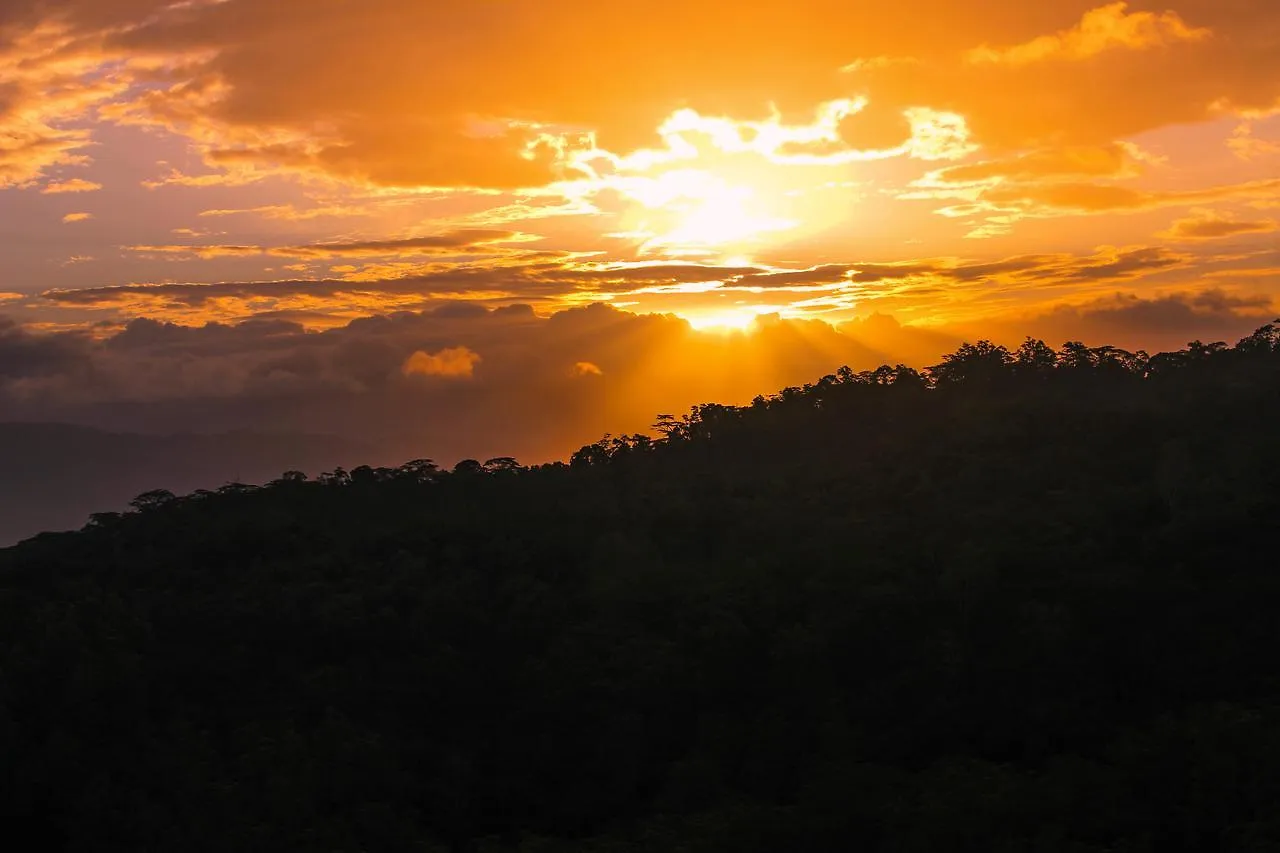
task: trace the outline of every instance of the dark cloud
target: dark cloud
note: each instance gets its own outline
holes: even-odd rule
[[[269,250],[273,254],[303,257],[378,256],[459,251],[493,250],[494,245],[520,239],[521,235],[517,232],[498,230],[477,230],[456,231],[440,234],[393,240],[323,243]]]
[[[326,301],[348,294],[420,295],[424,302],[451,298],[432,294],[509,293],[512,301],[563,296],[566,288],[581,292],[636,288],[646,286],[727,281],[761,271],[755,267],[672,264],[629,266],[578,266],[566,263],[535,263],[518,265],[453,265],[434,271],[392,278],[358,279],[301,279],[250,282],[129,284],[44,292],[43,298],[64,306],[106,307],[144,300],[157,312],[165,305],[195,307],[226,299],[254,300],[299,297]]]
[[[472,305],[447,304],[433,311],[396,313],[361,319],[320,333],[280,320],[192,326],[138,319],[96,341],[62,333],[36,334],[7,325],[2,341],[17,337],[46,355],[36,371],[30,361],[21,381],[0,378],[0,404],[12,417],[73,422],[127,430],[170,431],[241,429],[326,432],[371,443],[385,451],[387,461],[417,455],[452,456],[512,453],[533,459],[560,456],[603,433],[645,429],[655,414],[711,400],[744,402],[764,390],[809,381],[846,363],[868,368],[886,360],[926,360],[947,348],[909,328],[856,325],[840,331],[817,321],[765,320],[752,336],[699,333],[676,316],[631,314],[600,304],[539,316],[522,304],[489,311]],[[78,361],[49,358],[47,354],[78,352]],[[595,366],[586,383],[580,364]]]
[[[758,272],[745,275],[740,278],[738,283],[747,286],[764,288],[829,284],[847,282],[849,274],[853,267],[845,264],[828,264],[807,269],[781,272]]]
[[[83,334],[38,335],[27,331],[10,318],[0,316],[0,381],[50,376],[81,372],[88,364],[88,342]]]
[[[895,280],[942,272],[946,268],[941,265],[930,263],[914,263],[897,265],[871,264],[858,264],[849,277],[851,281],[860,282]]]
[[[1159,271],[1186,265],[1191,260],[1188,256],[1157,247],[1149,247],[1118,252],[1111,258],[1101,261],[1080,263],[1063,271],[1067,280],[1109,281],[1125,279],[1148,273]]]
[[[618,298],[656,292],[678,293],[681,285],[719,285],[699,293],[706,308],[714,295],[792,288],[841,293],[862,298],[886,291],[924,296],[984,287],[995,293],[1015,289],[1078,287],[1086,283],[1126,282],[1191,266],[1197,260],[1189,254],[1158,247],[1103,248],[1091,255],[1022,255],[994,261],[923,260],[907,263],[841,263],[794,269],[683,263],[633,264],[596,264],[564,259],[521,258],[446,264],[422,272],[384,277],[372,266],[372,274],[349,278],[274,280],[250,282],[129,284],[45,292],[42,297],[57,306],[108,309],[127,314],[180,316],[187,323],[202,310],[222,309],[220,318],[235,318],[237,312],[286,323],[329,317],[319,325],[334,325],[333,316],[350,316],[352,304],[365,305],[364,314],[400,308],[482,312],[489,308],[518,303],[561,304],[566,295]]]
[[[134,284],[45,292],[43,298],[62,305],[107,306],[127,303],[136,297],[177,306],[201,306],[215,300],[230,298],[249,300],[264,298],[308,297],[324,300],[347,294],[364,293],[426,295],[436,292],[465,293],[469,291],[490,291],[520,283],[520,295],[526,298],[544,292],[548,295],[559,293],[564,289],[554,282],[540,282],[536,278],[499,268],[456,268],[425,274],[378,280],[304,279],[249,282]]]
[[[1148,349],[1175,347],[1194,337],[1234,339],[1262,324],[1274,309],[1268,299],[1220,289],[1145,298],[1125,293],[1083,305],[1062,306],[1012,322],[984,322],[978,330],[904,326],[889,316],[875,315],[833,327],[821,322],[762,317],[750,335],[703,334],[673,315],[635,315],[600,304],[539,316],[523,303],[492,310],[466,303],[446,302],[432,310],[375,315],[320,332],[280,318],[189,326],[139,319],[96,339],[73,333],[37,333],[6,321],[0,324],[0,407],[10,419],[71,422],[116,429],[179,432],[242,429],[326,432],[378,447],[378,461],[512,454],[531,460],[560,456],[603,433],[644,429],[654,414],[708,401],[745,402],[760,392],[813,380],[845,363],[861,370],[887,363],[929,364],[967,337],[1002,337],[1015,344],[1028,332],[1056,343],[1070,339]]]
[[[1255,220],[1247,221],[1209,212],[1204,212],[1200,214],[1175,221],[1167,231],[1159,235],[1171,239],[1185,241],[1213,240],[1243,235],[1275,232],[1279,226],[1272,220]]]
[[[574,268],[566,267],[551,275],[557,280],[583,282],[641,284],[701,283],[731,279],[762,272],[759,267],[661,263],[657,264],[617,265],[603,265]]]
[[[1054,270],[1062,260],[1062,256],[1046,255],[1026,255],[998,261],[968,264],[948,270],[948,277],[961,281],[979,281],[985,279],[1009,275],[1018,275],[1041,270]]]
[[[991,337],[1012,344],[1031,334],[1056,345],[1068,340],[1081,340],[1091,344],[1105,343],[1131,349],[1145,349],[1151,352],[1178,349],[1193,339],[1218,340],[1234,343],[1272,319],[1278,309],[1273,299],[1267,296],[1234,293],[1217,289],[1195,292],[1179,292],[1147,297],[1132,294],[1118,293],[1079,305],[1060,305],[1042,313],[1020,319],[985,324],[980,333],[978,329],[955,331],[970,337]]]

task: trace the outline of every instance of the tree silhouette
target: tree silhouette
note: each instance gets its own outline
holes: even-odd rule
[[[1007,349],[985,340],[980,340],[975,344],[963,343],[956,352],[945,356],[942,363],[927,369],[935,384],[948,385],[965,383],[981,385],[991,385],[1008,376],[1008,368],[1014,359]]]
[[[134,509],[141,512],[154,511],[174,501],[176,497],[173,492],[167,490],[159,489],[145,492],[134,498],[129,505]]]

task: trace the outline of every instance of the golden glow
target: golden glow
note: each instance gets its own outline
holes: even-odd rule
[[[678,312],[695,329],[699,331],[726,333],[738,333],[749,332],[756,328],[758,319],[763,315],[777,313],[777,306],[744,306],[723,310]]]
[[[767,234],[790,230],[801,223],[770,214],[766,200],[751,186],[732,183],[710,172],[696,169],[682,169],[666,173],[651,181],[636,185],[636,196],[645,209],[640,214],[639,233],[651,235],[641,245],[641,252],[647,254],[661,252],[677,255],[697,255],[720,254],[756,244]]]

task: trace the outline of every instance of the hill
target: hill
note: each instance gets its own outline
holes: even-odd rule
[[[247,431],[204,435],[179,434],[158,436],[110,432],[65,424],[31,423],[0,423],[0,547],[44,531],[77,529],[85,524],[91,512],[126,509],[129,501],[142,491],[163,488],[183,493],[237,481],[263,483],[287,467],[315,473],[368,456],[369,449],[354,442],[318,435],[256,433]]]
[[[46,536],[0,553],[0,810],[12,835],[42,838],[46,850],[869,851],[1129,851],[1270,850],[1280,845],[1280,623],[1275,534],[1280,503],[1280,330],[1272,324],[1234,347],[1201,344],[1151,357],[1112,348],[967,345],[924,374],[904,367],[836,374],[738,408],[710,405],[656,423],[660,437],[606,438],[563,463],[525,469],[513,460],[465,461],[448,473],[423,460],[394,469],[363,468],[179,498],[161,491],[140,496],[128,515],[99,515],[81,532]]]

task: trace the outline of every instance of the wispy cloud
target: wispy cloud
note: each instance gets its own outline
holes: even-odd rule
[[[41,190],[42,194],[73,194],[95,192],[103,188],[102,184],[77,178],[64,181],[50,183]]]

